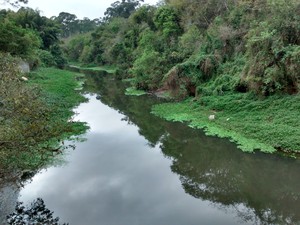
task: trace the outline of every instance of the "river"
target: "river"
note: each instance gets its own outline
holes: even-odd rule
[[[289,224],[300,224],[300,160],[259,153],[247,154],[238,150],[234,144],[225,139],[205,136],[201,130],[194,130],[181,123],[170,123],[154,116],[150,113],[151,105],[163,101],[150,96],[124,96],[125,84],[104,73],[87,74],[87,79],[84,89],[84,95],[90,100],[74,110],[78,113],[74,119],[88,122],[90,129],[82,138],[86,140],[75,142],[76,150],[68,150],[56,165],[40,171],[20,190],[19,200],[28,204],[40,196],[46,205],[63,222],[67,222],[71,225],[186,225]]]

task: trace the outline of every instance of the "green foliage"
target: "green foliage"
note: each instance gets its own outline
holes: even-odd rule
[[[65,57],[64,58],[63,53],[60,46],[57,44],[55,44],[51,46],[49,50],[53,57],[55,62],[56,66],[61,69],[64,68],[64,64],[65,65],[67,61]]]
[[[155,12],[154,18],[154,22],[157,28],[162,31],[163,35],[168,38],[173,37],[177,37],[181,32],[182,31],[179,23],[179,15],[173,8],[165,6],[164,7],[157,8],[159,9]]]
[[[65,12],[61,12],[57,17],[52,17],[51,19],[57,23],[61,25],[60,26],[62,30],[61,35],[63,38],[67,38],[73,35],[87,33],[94,30],[100,22],[100,20],[99,19],[89,20],[91,19],[85,17],[82,20],[78,19],[76,15]]]
[[[288,45],[284,43],[277,30],[272,28],[268,23],[260,23],[258,27],[250,31],[247,47],[247,63],[244,72],[245,80],[248,84],[250,89],[261,95],[269,95],[278,92],[294,93],[298,91],[299,73],[298,75],[299,68],[299,46],[288,43]]]
[[[0,51],[4,52],[8,52],[12,54],[12,55],[19,56],[26,58],[31,58],[35,53],[40,46],[41,45],[41,41],[39,37],[36,33],[31,30],[24,29],[17,25],[13,22],[6,19],[5,19],[1,21],[0,26]]]
[[[144,5],[140,7],[131,15],[131,19],[132,19],[134,23],[138,24],[142,24],[145,23],[149,26],[151,30],[155,30],[156,29],[155,25],[153,21],[155,11],[155,7],[148,5]]]
[[[68,123],[73,113],[71,109],[85,99],[73,90],[77,85],[74,74],[51,69],[44,69],[30,75],[29,80],[29,85],[21,81],[20,77],[22,76],[18,70],[17,60],[6,54],[1,54],[0,61],[0,98],[1,102],[0,111],[0,116],[1,120],[0,125],[0,158],[2,166],[8,166],[14,169],[35,169],[51,160],[54,150],[60,147],[59,142],[60,139],[69,137],[74,134],[82,133],[87,127],[81,123]]]
[[[166,0],[167,5],[175,8],[181,12],[181,22],[186,28],[192,24],[196,26],[202,30],[208,28],[217,16],[223,15],[232,8],[233,8],[236,1],[232,0],[223,1],[215,0],[188,0],[190,1],[184,0]]]
[[[202,42],[203,38],[200,31],[196,26],[192,25],[192,26],[188,28],[188,29],[180,38],[179,44],[179,48],[184,58],[187,58],[197,51],[199,51],[201,44],[201,40]]]
[[[164,60],[158,52],[151,50],[145,50],[143,54],[134,62],[133,67],[130,71],[134,76],[136,79],[136,86],[138,89],[149,90],[153,90],[158,88],[159,87],[162,76],[166,71],[165,72]]]
[[[82,50],[81,54],[78,60],[79,62],[84,63],[88,63],[93,61],[93,56],[91,55],[92,47],[91,47],[87,45],[85,45]]]
[[[49,51],[43,50],[39,50],[38,52],[38,56],[41,61],[41,65],[45,67],[49,67],[56,66],[56,63],[54,57]]]
[[[222,137],[228,137],[238,143],[240,149],[247,152],[251,152],[259,149],[264,152],[273,152],[276,150],[291,152],[300,152],[300,147],[298,139],[299,135],[299,125],[297,113],[299,107],[299,96],[276,96],[263,100],[253,99],[249,94],[235,94],[222,97],[218,96],[210,96],[202,97],[199,102],[187,100],[180,103],[170,103],[154,106],[153,113],[168,120],[184,122],[188,122],[191,127],[204,129],[208,135],[216,135]],[[211,121],[208,117],[212,114],[216,115],[216,119]]]
[[[112,15],[89,36],[80,39],[74,44],[67,47],[70,59],[88,63],[118,65],[120,78],[135,78],[137,88],[152,90],[163,88],[173,88],[172,92],[181,99],[188,96],[201,95],[223,95],[228,92],[244,92],[251,91],[259,95],[270,95],[278,93],[286,93],[293,94],[299,92],[299,50],[300,38],[299,3],[294,0],[285,1],[281,0],[236,1],[232,0],[225,1],[211,0],[191,1],[183,0],[166,0],[165,4],[155,7],[146,5],[139,8],[137,1],[128,1],[116,2],[106,11]],[[134,6],[130,12],[124,9]]]
[[[107,21],[108,21],[114,18],[119,17],[128,18],[136,9],[138,5],[139,7],[140,2],[143,2],[143,0],[123,0],[120,2],[121,1],[117,1],[111,4],[112,5],[108,8],[107,9],[104,14],[105,16],[104,20]]]
[[[42,47],[44,50],[48,50],[52,45],[57,44],[59,37],[60,31],[59,24],[52,20],[47,18],[48,17],[41,16],[39,11],[28,8],[22,7],[17,11],[19,12],[15,13],[9,15],[9,19],[15,21],[15,23],[25,29],[29,29],[35,31],[40,37],[42,41]]]
[[[0,51],[9,53],[15,56],[19,56],[28,61],[32,68],[37,67],[39,60],[46,65],[53,65],[62,68],[66,62],[62,54],[59,43],[59,39],[60,29],[58,24],[54,21],[43,16],[41,16],[39,11],[22,7],[17,12],[2,10],[0,21]],[[36,57],[40,55],[42,58],[41,60]],[[54,58],[55,63],[51,62]],[[48,54],[44,51],[50,52]]]
[[[89,36],[85,34],[79,34],[81,35],[76,35],[69,39],[67,43],[64,46],[64,50],[67,56],[70,61],[76,61],[80,62],[80,58],[83,56],[81,56],[85,47],[89,47],[91,41]]]
[[[214,78],[216,79],[212,79],[208,82],[202,83],[201,82],[197,88],[197,91],[198,95],[203,95],[207,96],[212,95],[224,95],[230,93],[232,93],[236,91],[245,92],[247,91],[247,89],[240,79],[240,74],[242,73],[245,63],[245,59],[243,56],[239,55],[232,61],[229,61],[220,65],[216,73],[218,75]]]

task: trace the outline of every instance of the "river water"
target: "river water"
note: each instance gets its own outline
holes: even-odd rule
[[[61,162],[35,175],[20,192],[19,200],[28,204],[39,197],[43,198],[47,207],[63,222],[67,222],[71,225],[200,225],[271,224],[300,224],[300,164],[299,160],[285,158],[281,156],[260,154],[246,154],[238,150],[234,144],[225,139],[205,136],[202,131],[189,128],[183,124],[167,122],[150,114],[151,105],[162,101],[150,96],[124,96],[124,83],[113,79],[111,75],[96,73],[87,76],[84,92],[89,101],[80,105],[76,110],[78,114],[75,119],[88,122],[90,129],[83,137],[85,141],[75,143],[76,149],[67,151]]]

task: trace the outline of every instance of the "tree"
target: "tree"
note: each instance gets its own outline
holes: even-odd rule
[[[76,15],[65,12],[61,12],[57,17],[52,17],[51,19],[60,25],[60,26],[62,30],[61,37],[66,38],[71,36],[75,34],[80,34],[89,32],[93,30],[97,27],[100,22],[100,19],[98,19],[90,20],[89,18],[85,17],[81,20],[77,19]]]
[[[17,24],[21,26],[25,29],[30,29],[36,31],[40,36],[42,40],[42,48],[46,50],[48,50],[49,49],[51,45],[56,44],[59,40],[59,35],[61,31],[59,25],[54,21],[43,16],[41,16],[39,11],[26,7],[22,7],[17,11],[19,12],[10,14],[9,19],[13,20]]]
[[[55,21],[59,24],[60,24],[62,31],[62,37],[67,37],[71,35],[73,32],[74,34],[77,26],[78,26],[78,22],[77,17],[76,15],[65,12],[61,12],[57,17],[51,18]]]
[[[107,9],[104,14],[105,15],[104,20],[107,21],[111,20],[113,18],[118,17],[129,18],[129,17],[136,9],[140,4],[140,2],[144,2],[144,0],[123,0],[120,2],[121,1],[117,1],[111,4],[111,7],[107,8]]]
[[[200,29],[207,29],[216,17],[225,13],[229,10],[236,0],[221,0],[223,1],[217,0],[166,0],[167,5],[171,6],[177,9],[181,12],[182,17],[181,17],[183,25],[187,27],[192,24],[197,26]]]
[[[139,24],[145,23],[153,30],[155,30],[155,25],[153,21],[155,10],[156,8],[153,6],[147,5],[143,5],[134,12],[131,16],[131,17],[134,22],[134,23]]]
[[[176,36],[180,34],[181,33],[181,29],[179,23],[179,16],[176,10],[173,8],[166,6],[162,7],[160,7],[156,12],[154,16],[154,22],[157,28],[161,30],[162,31],[164,36],[167,37]]]
[[[41,43],[41,41],[39,37],[36,33],[31,30],[25,29],[21,27],[14,24],[13,22],[6,19],[7,20],[2,20],[0,23],[0,51],[4,52],[8,52],[15,56],[19,56],[27,58],[29,58],[34,55],[35,51],[40,47]]]

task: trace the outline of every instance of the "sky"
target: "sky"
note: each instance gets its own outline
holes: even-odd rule
[[[24,6],[26,6],[34,9],[38,9],[41,13],[43,15],[49,18],[53,16],[57,16],[61,12],[67,12],[76,15],[80,20],[84,17],[88,17],[90,19],[98,18],[103,16],[106,10],[111,4],[118,0],[29,0],[29,3]],[[144,3],[154,5],[159,1],[157,0],[144,0]],[[8,4],[0,4],[0,8],[8,8]]]

